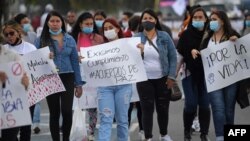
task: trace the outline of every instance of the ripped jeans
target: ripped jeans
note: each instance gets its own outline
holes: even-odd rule
[[[129,136],[128,131],[128,110],[132,93],[132,86],[131,84],[128,84],[124,85],[113,86],[103,87],[99,87],[97,91],[98,97],[98,107],[100,122],[98,141],[110,141],[111,139],[111,134],[114,115],[117,123],[117,141],[127,141]]]

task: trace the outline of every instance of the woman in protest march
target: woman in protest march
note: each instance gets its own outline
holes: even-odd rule
[[[243,24],[242,36],[246,35],[246,34],[250,33],[250,11],[245,14],[245,18]]]
[[[15,50],[18,54],[23,55],[32,51],[35,51],[36,49],[36,47],[32,44],[27,42],[22,39],[22,29],[21,25],[16,22],[17,21],[11,20],[5,23],[3,27],[3,33],[6,33],[6,35],[4,35],[6,43],[8,43],[4,45],[4,46],[11,49]]]
[[[34,44],[35,41],[37,37],[36,33],[33,30],[33,28],[30,23],[30,20],[26,14],[20,13],[21,14],[17,14],[14,18],[15,21],[21,25],[22,29],[22,38],[23,40],[32,44]],[[33,122],[34,128],[33,126],[34,133],[39,133],[40,131],[39,125],[40,119],[40,102],[39,102],[34,105],[36,107],[32,107],[30,108],[34,108],[33,117]],[[23,136],[23,134],[26,134],[26,128],[28,127],[22,127],[20,130],[20,135]],[[22,138],[21,136],[20,138]]]
[[[173,42],[170,36],[165,32],[161,31],[161,27],[157,16],[155,12],[150,9],[146,9],[142,14],[140,20],[140,26],[139,33],[134,36],[141,37],[141,43],[136,46],[141,50],[141,51],[148,79],[149,80],[137,83],[137,88],[139,95],[142,111],[142,122],[146,140],[151,141],[153,136],[152,133],[153,125],[153,121],[154,105],[156,105],[157,118],[161,136],[159,137],[163,141],[172,141],[171,137],[168,134],[168,130],[169,110],[171,87],[172,89],[176,76],[176,69],[177,59],[176,50]]]
[[[19,61],[20,60],[20,56],[14,51],[8,48],[4,47],[0,44],[0,64],[7,63],[15,61]],[[20,127],[14,127],[12,128],[4,129],[0,131],[1,133],[0,141],[16,141],[17,135]],[[4,71],[0,70],[0,90],[5,87],[6,84],[5,84],[8,78],[8,77]],[[29,84],[29,80],[28,76],[24,73],[24,74],[22,78],[20,83],[27,89],[27,88]],[[7,38],[12,35],[10,33],[10,32],[5,31],[3,33],[6,39]]]
[[[184,141],[191,141],[191,128],[193,121],[195,117],[198,106],[199,106],[198,115],[200,125],[200,129],[201,135],[200,134],[201,141],[208,141],[207,137],[209,128],[210,120],[210,114],[209,97],[206,89],[203,71],[202,69],[197,69],[196,64],[202,60],[197,59],[193,59],[192,55],[191,53],[192,49],[199,49],[205,29],[209,22],[208,16],[206,14],[205,10],[200,7],[193,10],[191,14],[191,18],[186,30],[182,34],[178,42],[177,47],[178,53],[183,57],[178,65],[179,66],[182,64],[183,67],[181,72],[182,84],[184,92],[185,98],[185,104],[183,113],[184,131]]]
[[[24,55],[25,54],[36,50],[36,47],[32,44],[23,40],[22,34],[23,30],[20,24],[13,20],[10,20],[5,23],[3,27],[3,33],[6,33],[6,37],[4,34],[4,36],[7,43],[8,44],[4,45],[4,46],[11,49],[15,51],[20,55]],[[30,141],[31,139],[31,125],[27,125],[27,126],[20,127],[20,141]],[[34,108],[36,106],[31,106],[30,109],[31,114],[31,118],[33,118]]]
[[[100,10],[99,10],[97,11],[96,11],[94,15],[95,25],[96,25],[98,29],[98,33],[101,34],[103,33],[102,28],[104,20],[108,17],[107,16],[104,11]]]
[[[250,87],[250,78],[246,79],[245,79],[239,82],[239,85],[237,93],[237,99],[236,99],[238,104],[239,104],[242,109],[243,109],[249,106],[250,104],[248,96],[249,95]],[[242,36],[244,36],[250,33],[250,13],[249,11],[245,14],[245,18],[243,23]]]
[[[236,101],[236,93],[238,85],[238,83],[234,83],[230,85],[220,89],[213,91],[209,93],[209,97],[213,114],[213,118],[216,137],[216,141],[224,141],[224,125],[227,124],[234,124],[235,105]],[[212,45],[217,45],[225,41],[232,40],[230,41],[235,41],[236,39],[240,37],[240,36],[232,27],[230,23],[229,19],[224,11],[213,11],[210,16],[210,22],[206,32],[204,34],[203,39],[201,43],[200,50],[204,49]],[[196,49],[193,49],[191,52],[194,59],[198,59],[201,60],[200,56],[200,52]],[[200,60],[199,66],[203,68],[202,63]]]
[[[124,84],[122,85],[106,86],[97,88],[98,102],[98,107],[100,122],[98,141],[108,141],[111,139],[112,125],[114,117],[115,117],[117,125],[117,140],[120,141],[127,141],[129,136],[128,129],[128,110],[132,93],[132,84]],[[117,22],[117,21],[111,18],[107,18],[104,22],[102,27],[104,38],[104,42],[110,42],[118,39],[123,38],[123,33],[121,28]]]
[[[102,36],[98,34],[97,35],[98,31],[97,27],[94,22],[94,19],[91,13],[87,12],[83,12],[78,18],[75,25],[74,26],[71,33],[73,37],[77,43],[77,48],[79,52],[80,50],[80,48],[84,48],[89,47],[103,43],[104,41]],[[90,141],[93,141],[95,136],[94,135],[96,127],[97,119],[97,108],[90,108],[92,109],[87,109],[87,110],[89,114],[89,135],[88,137]],[[81,59],[81,56],[80,57]]]
[[[20,13],[21,14],[17,14],[14,18],[15,21],[21,25],[22,29],[22,38],[23,40],[32,44],[34,44],[37,37],[36,33],[33,30],[33,28],[30,23],[30,20],[26,14]],[[33,130],[35,134],[38,134],[40,131],[39,125],[40,121],[40,112],[41,108],[40,106],[40,102],[37,102],[34,109],[33,122]],[[25,130],[21,130],[24,128],[21,128],[20,132],[26,132]],[[22,136],[22,133],[21,134]]]
[[[21,25],[22,29],[22,36],[23,40],[24,40],[32,44],[34,44],[35,41],[37,37],[37,35],[33,30],[33,28],[31,24],[30,25],[30,20],[27,15],[26,15],[22,13],[19,14],[14,17],[14,20]]]
[[[72,124],[72,109],[74,93],[75,88],[75,97],[81,97],[82,93],[82,86],[85,82],[81,80],[80,70],[77,51],[76,43],[73,37],[66,33],[65,24],[63,18],[59,13],[55,11],[51,11],[46,18],[44,26],[40,37],[36,40],[35,44],[38,49],[44,47],[49,46],[51,52],[49,57],[53,58],[55,64],[57,68],[59,76],[64,84],[66,91],[57,93],[50,95],[46,98],[47,100],[50,116],[50,128],[51,134],[53,141],[60,141],[59,124],[60,112],[62,112],[62,119],[63,117],[62,123],[63,141],[69,141],[70,132]]]

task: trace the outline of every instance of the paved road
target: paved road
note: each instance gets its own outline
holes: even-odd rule
[[[183,120],[182,116],[183,106],[184,102],[181,100],[177,102],[171,102],[170,107],[169,129],[169,134],[172,138],[175,141],[182,141],[183,139]],[[49,118],[49,115],[46,102],[42,101],[41,105],[42,109],[41,116],[41,132],[38,134],[32,134],[32,141],[51,141],[51,138],[48,125],[49,121],[48,116]],[[235,124],[249,124],[250,126],[250,108],[242,109],[241,110],[237,104],[236,107]],[[138,133],[138,125],[136,115],[136,110],[135,108],[132,114],[132,122],[129,132],[130,130],[130,140],[133,141],[139,141],[140,137]],[[159,129],[157,125],[156,114],[155,116],[153,134],[154,135],[153,140],[155,141],[159,140]],[[211,120],[209,136],[212,141],[216,140],[215,139],[214,129],[213,125],[213,121]],[[112,141],[116,141],[116,126],[114,123],[112,133]],[[192,137],[193,137],[193,141],[200,141],[199,137],[199,133],[195,133]],[[99,127],[99,125],[96,126]]]

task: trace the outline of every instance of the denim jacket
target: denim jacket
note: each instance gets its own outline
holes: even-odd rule
[[[55,55],[54,59],[53,59],[56,66],[59,74],[64,73],[74,73],[75,81],[75,86],[80,86],[86,83],[84,82],[86,81],[82,81],[80,73],[79,61],[78,60],[78,55],[76,47],[76,43],[72,36],[66,33],[64,33],[63,42],[63,47],[61,48],[58,47],[58,42],[55,40],[53,40],[56,48]],[[40,48],[40,36],[35,42],[35,46],[38,48]],[[50,50],[53,51],[53,47],[51,46],[49,46]]]
[[[161,64],[163,68],[163,72],[164,76],[168,76],[168,78],[175,80],[176,76],[177,57],[176,50],[175,46],[171,38],[167,33],[163,31],[158,31],[157,29],[157,34],[156,47],[158,48],[160,57]],[[139,33],[134,36],[137,37],[141,37],[141,43],[145,44],[147,40],[144,33],[142,32]]]

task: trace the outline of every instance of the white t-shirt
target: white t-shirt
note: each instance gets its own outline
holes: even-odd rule
[[[213,38],[210,38],[210,39],[207,46],[208,47],[212,45],[220,44],[218,43],[220,42],[216,42],[211,39]]]
[[[163,77],[164,75],[163,76],[163,71],[160,59],[160,55],[159,54],[153,46],[152,44],[151,46],[147,40],[144,46],[144,60],[143,60],[146,72],[148,79],[158,79]],[[157,48],[156,44],[156,41],[157,37],[155,37],[152,41]]]
[[[22,43],[18,45],[14,46],[8,45],[10,44],[5,44],[4,46],[12,50],[16,51],[19,55],[23,55],[30,52],[37,50],[37,49],[34,45],[27,42],[23,40],[22,39]]]

